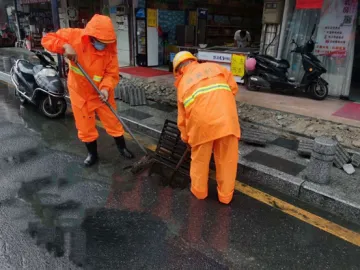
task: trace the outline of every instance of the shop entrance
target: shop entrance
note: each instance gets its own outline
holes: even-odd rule
[[[352,74],[349,98],[354,101],[360,102],[360,20],[359,9],[360,5],[358,5],[357,19],[356,22],[355,42],[354,49],[354,58]]]

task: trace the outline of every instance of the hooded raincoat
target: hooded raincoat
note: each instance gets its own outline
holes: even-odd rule
[[[220,201],[227,204],[232,200],[234,189],[237,169],[238,153],[238,141],[240,138],[240,126],[238,118],[235,96],[238,90],[238,86],[234,79],[232,74],[225,67],[212,63],[206,63],[200,64],[195,61],[185,66],[181,71],[182,75],[176,79],[175,85],[178,90],[177,94],[178,100],[178,126],[181,132],[182,139],[190,145],[192,149],[192,157],[190,173],[191,175],[191,191],[197,198],[202,199],[206,198],[208,194],[208,185],[209,165],[212,153],[214,153],[216,168],[216,175],[218,186],[218,195]]]
[[[77,54],[77,60],[101,90],[108,90],[109,94],[109,103],[115,108],[114,90],[119,81],[119,68],[117,56],[116,41],[116,35],[110,18],[102,15],[94,15],[87,25],[85,29],[67,28],[61,29],[55,33],[48,33],[42,40],[43,47],[53,53],[64,54],[64,44],[70,44]],[[92,142],[98,138],[98,133],[95,126],[95,112],[97,113],[105,128],[108,134],[114,137],[118,137],[124,134],[123,128],[116,118],[101,100],[96,92],[79,69],[70,60],[70,67],[68,77],[68,87],[73,111],[79,138],[82,142]],[[99,40],[114,40],[115,42],[108,44],[104,50],[100,51],[96,50],[91,42],[90,37],[94,37]]]

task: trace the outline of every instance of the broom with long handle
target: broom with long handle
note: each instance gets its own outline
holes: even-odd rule
[[[125,129],[130,135],[143,152],[144,152],[145,156],[141,158],[141,159],[133,164],[131,170],[132,173],[137,173],[145,169],[149,166],[150,166],[153,161],[152,160],[144,146],[140,143],[132,132],[117,113],[110,103],[107,100],[103,102],[108,106],[108,107]],[[76,61],[75,60],[75,65],[78,67],[97,93],[101,96],[103,96],[101,92],[93,81],[87,73],[80,64]]]

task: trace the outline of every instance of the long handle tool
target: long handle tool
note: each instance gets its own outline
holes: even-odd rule
[[[184,162],[187,156],[191,149],[189,146],[188,146],[185,151],[181,158],[177,164],[173,172],[172,173],[172,174],[169,181],[170,185],[172,184],[173,180],[174,177],[177,172],[181,166]]]
[[[119,121],[124,127],[125,129],[130,135],[141,149],[146,155],[147,153],[147,151],[142,144],[139,143],[139,142],[129,128],[124,122],[111,105],[108,101],[104,101],[104,103],[108,106],[111,111],[116,117]],[[75,63],[80,70],[99,95],[100,97],[102,94],[101,92],[96,85],[90,77],[85,71],[81,65],[77,62],[75,62]]]
[[[132,173],[138,173],[142,171],[153,164],[153,160],[152,159],[148,154],[147,150],[145,148],[136,138],[132,132],[117,113],[108,101],[104,101],[104,102],[119,121],[124,127],[125,129],[130,135],[136,143],[145,154],[146,155],[132,165],[131,170]],[[93,81],[87,73],[80,64],[76,61],[75,63],[77,67],[78,67],[89,82],[93,87],[97,93],[98,93],[100,97],[102,94],[101,92]]]

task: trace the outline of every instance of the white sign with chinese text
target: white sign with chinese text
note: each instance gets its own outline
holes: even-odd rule
[[[346,57],[349,40],[352,38],[352,33],[353,25],[356,20],[356,16],[358,0],[330,0],[328,5],[324,4],[317,33],[316,45],[315,50],[315,54],[336,57]]]
[[[229,53],[222,53],[206,51],[199,50],[198,53],[198,59],[204,61],[208,61],[224,63],[230,63],[231,61],[231,54]]]

